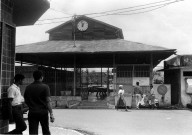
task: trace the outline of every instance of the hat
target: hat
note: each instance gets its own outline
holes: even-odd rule
[[[123,88],[123,85],[119,85],[119,88]]]

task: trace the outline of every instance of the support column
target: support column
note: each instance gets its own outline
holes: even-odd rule
[[[115,54],[113,54],[113,91],[116,92],[114,91],[116,88],[116,80],[117,76],[116,78],[117,73],[116,68],[115,58]]]
[[[55,66],[54,78],[55,76],[54,89],[54,94],[56,97],[57,85],[57,79],[56,68]]]
[[[80,67],[80,87],[82,87],[82,69]]]
[[[109,68],[108,66],[107,75],[107,96],[109,96]]]
[[[67,68],[65,68],[65,87],[67,92],[68,88],[68,84],[67,86],[68,82],[68,78],[67,80],[68,76],[67,77],[68,73]]]
[[[101,88],[102,86],[102,66],[101,68]]]
[[[150,84],[154,83],[153,82],[153,54],[151,52],[150,59]]]
[[[73,96],[77,95],[76,94],[76,55],[74,55],[74,81],[73,92]]]

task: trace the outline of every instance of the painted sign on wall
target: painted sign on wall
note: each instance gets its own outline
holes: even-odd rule
[[[161,106],[167,106],[171,105],[171,85],[169,84],[154,84],[153,86],[155,97],[158,99],[160,107]]]

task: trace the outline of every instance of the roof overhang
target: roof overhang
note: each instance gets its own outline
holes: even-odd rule
[[[76,63],[77,67],[113,67],[113,58],[115,57],[116,64],[150,64],[151,59],[154,67],[162,61],[170,56],[175,53],[176,49],[168,49],[160,47],[153,46],[141,44],[120,39],[115,40],[110,40],[80,41],[76,41],[76,47],[74,47],[74,41],[48,41],[30,44],[26,45],[16,46],[16,61],[20,61],[30,63],[49,66],[54,66],[59,67],[63,66],[68,67],[74,67],[74,59],[76,59]]]
[[[16,61],[21,61],[25,63],[29,63],[54,67],[65,67],[70,68],[74,67],[74,59],[76,62],[76,66],[79,67],[85,67],[83,68],[92,67],[113,67],[114,62],[113,59],[115,56],[115,63],[116,65],[129,64],[150,64],[150,58],[152,53],[153,57],[153,67],[154,67],[159,64],[162,60],[167,58],[168,57],[173,53],[169,52],[125,52],[127,53],[119,52],[115,52],[107,53],[104,52],[100,53],[67,53],[69,54],[63,53],[16,53]]]
[[[41,17],[44,12],[46,12],[47,8],[48,10],[50,6],[50,2],[49,4],[48,0],[13,0],[14,4],[13,13],[13,21],[16,25],[17,26],[21,26],[32,25]]]

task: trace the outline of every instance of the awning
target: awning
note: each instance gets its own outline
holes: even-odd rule
[[[76,62],[79,67],[86,66],[92,66],[96,67],[100,66],[113,67],[113,60],[114,54],[118,62],[123,63],[128,63],[133,64],[138,63],[145,64],[149,64],[152,56],[154,67],[158,64],[163,60],[175,53],[176,49],[168,49],[163,47],[147,45],[139,43],[128,41],[121,39],[113,39],[111,40],[97,40],[75,41],[75,48],[74,45],[74,41],[47,41],[23,45],[16,46],[16,61],[21,61],[30,63],[41,64],[49,66],[56,66],[63,65],[67,66],[72,67],[74,63],[74,56],[76,56]]]
[[[17,26],[33,25],[44,13],[48,8],[49,10],[50,4],[47,0],[13,0],[14,4],[13,13],[13,21],[16,25]]]

